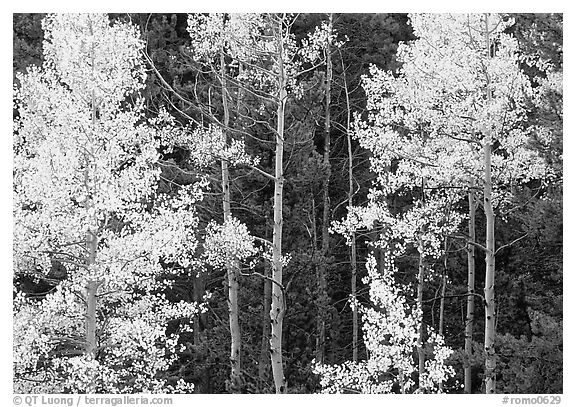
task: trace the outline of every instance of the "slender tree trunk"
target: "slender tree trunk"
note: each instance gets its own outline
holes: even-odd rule
[[[316,209],[316,203],[314,194],[315,190],[311,190],[311,206],[312,206],[311,210],[312,216],[311,215],[312,239],[312,250],[314,262],[316,263],[318,254],[317,245],[318,240],[317,236],[317,232]]]
[[[446,237],[444,241],[444,265],[442,278],[441,297],[440,301],[439,320],[439,326],[438,330],[439,334],[443,336],[444,326],[445,302],[446,289],[448,276],[448,238]],[[441,380],[439,383],[439,389],[442,393],[443,389],[443,383]]]
[[[354,186],[353,179],[353,157],[352,144],[350,132],[350,104],[344,65],[342,60],[342,67],[344,83],[344,90],[346,98],[347,116],[347,125],[346,130],[348,153],[348,179],[349,183],[348,200],[348,206],[350,209],[353,205]],[[356,304],[357,298],[357,258],[356,235],[352,230],[350,238],[351,240],[350,245],[351,281],[351,293],[352,301]],[[356,363],[358,359],[358,311],[355,305],[352,308],[352,338],[353,360]]]
[[[486,393],[491,394],[495,393],[495,370],[496,366],[495,341],[495,291],[494,287],[495,275],[495,255],[494,232],[494,216],[492,204],[491,159],[491,143],[487,142],[484,147],[485,153],[485,164],[484,209],[486,220],[486,270],[484,294],[485,298],[485,344],[484,344],[486,356],[485,369]]]
[[[467,246],[468,273],[467,302],[467,309],[465,331],[465,350],[466,358],[464,372],[464,377],[465,381],[464,385],[465,393],[472,394],[472,368],[471,364],[472,358],[473,329],[474,319],[474,308],[475,278],[475,246],[470,243]],[[471,179],[471,187],[468,194],[469,208],[469,237],[470,242],[475,242],[476,238],[475,226],[476,208],[476,202],[475,195]]]
[[[329,186],[331,173],[330,160],[330,141],[331,119],[330,113],[331,93],[332,71],[332,63],[330,41],[327,40],[325,49],[326,55],[325,102],[324,141],[323,163],[325,168],[326,174],[323,181],[323,205],[322,228],[322,256],[320,266],[318,270],[318,300],[317,331],[316,362],[324,364],[326,333],[326,327],[328,300],[326,275],[327,265],[327,260],[329,253],[329,233],[330,211]],[[332,14],[329,15],[329,30],[331,30],[332,24]]]
[[[96,323],[97,294],[99,282],[89,278],[86,287],[86,311],[85,318],[86,340],[86,353],[90,355],[95,359],[96,357],[97,346]],[[86,248],[87,252],[86,265],[89,267],[95,264],[98,245],[98,237],[94,231],[88,230],[86,234]],[[86,155],[86,168],[84,173],[87,198],[85,203],[87,211],[92,205],[92,201],[88,187],[90,180],[89,169],[91,160]],[[91,118],[93,130],[95,133],[97,130],[98,115],[97,112],[97,103],[94,91],[92,91],[91,101],[92,103],[92,111]]]
[[[385,252],[383,248],[382,247],[378,247],[374,250],[376,250],[378,256],[377,259],[378,269],[380,273],[380,274],[384,274],[386,266],[386,261]],[[374,231],[372,235],[373,242],[378,242],[380,236],[378,232]],[[377,220],[375,223],[374,221],[374,228],[377,229],[381,227],[381,226]]]
[[[276,61],[278,69],[278,98],[275,161],[273,242],[272,247],[273,252],[272,271],[272,280],[273,278],[271,309],[270,313],[271,321],[271,328],[270,349],[272,370],[276,393],[286,393],[286,386],[283,366],[282,345],[282,336],[283,319],[285,311],[285,302],[282,281],[283,274],[282,253],[282,240],[283,218],[282,212],[283,198],[283,159],[284,137],[284,123],[285,105],[287,96],[286,87],[286,80],[283,62],[283,21],[280,20],[277,34],[277,50]]]
[[[495,291],[494,287],[495,275],[495,257],[494,224],[495,221],[492,202],[492,177],[491,173],[492,139],[492,130],[487,128],[484,143],[484,163],[485,167],[484,176],[484,201],[483,203],[486,221],[486,255],[485,259],[486,265],[485,288],[484,287],[485,303],[485,343],[484,345],[486,357],[485,366],[485,374],[486,394],[492,394],[496,392],[495,377],[496,360],[495,345],[495,317],[494,313],[495,309]],[[485,18],[487,59],[490,59],[490,34],[489,27],[488,16],[486,13]],[[490,77],[486,71],[487,81],[487,103],[489,107],[492,100],[492,96],[490,86]]]
[[[405,385],[404,372],[401,370],[399,370],[399,374],[398,375],[400,388],[401,394],[405,394],[406,393],[405,389]]]
[[[237,94],[237,104],[236,108],[237,116],[237,122],[242,125],[244,121],[243,117],[246,113],[245,103],[244,99],[245,95],[245,87],[238,83]],[[238,61],[238,77],[242,77],[245,69],[243,61]]]
[[[229,322],[231,339],[230,358],[231,369],[229,390],[233,392],[239,391],[242,385],[241,372],[241,334],[239,322],[238,294],[239,288],[238,262],[233,261],[227,265]],[[224,55],[223,49],[220,53],[220,75],[224,121],[223,119],[224,128],[222,130],[222,141],[224,145],[228,145],[227,130],[229,126],[230,118],[227,92],[226,73]],[[231,218],[230,197],[230,187],[228,163],[226,160],[221,160],[222,188],[223,193],[222,198],[224,223]]]
[[[439,316],[439,326],[438,330],[439,334],[443,336],[444,326],[445,302],[446,289],[448,276],[448,237],[446,237],[444,241],[444,260],[443,258],[444,265],[442,279],[441,294]],[[439,389],[442,393],[443,389],[443,384],[442,380],[439,384]],[[433,311],[432,314],[433,317]]]
[[[203,272],[198,274],[193,274],[192,278],[193,292],[193,301],[197,303],[202,303],[203,297],[205,290],[205,284]],[[199,345],[202,341],[200,333],[201,329],[201,320],[203,324],[205,321],[201,318],[205,318],[205,314],[197,313],[193,319],[193,336],[194,344]]]
[[[448,253],[448,238],[445,238],[444,245],[444,266],[442,278],[442,282],[440,298],[439,324],[438,331],[440,335],[443,335],[444,325],[445,298],[446,289],[447,281],[447,275],[448,269],[447,265]]]
[[[241,340],[239,320],[238,297],[239,286],[237,269],[233,266],[230,266],[227,271],[229,283],[228,289],[229,293],[228,303],[229,309],[229,321],[231,337],[230,359],[231,367],[231,374],[230,378],[231,382],[230,390],[234,392],[240,391],[242,386],[241,369]]]
[[[96,357],[97,344],[96,325],[97,292],[99,284],[97,281],[89,280],[86,286],[86,313],[85,317],[86,337],[86,353],[90,355],[94,358]],[[87,234],[86,239],[88,254],[87,265],[90,266],[95,263],[96,253],[98,243],[97,238],[90,230]]]
[[[356,301],[357,301],[357,261],[356,240],[355,242],[356,237],[354,232],[352,232],[351,237],[351,294],[354,305],[352,308],[352,339],[353,361],[356,362],[358,361],[358,312]]]
[[[425,266],[423,256],[423,248],[421,239],[420,238],[418,243],[419,249],[418,281],[417,288],[417,305],[421,312],[418,336],[417,344],[419,383],[419,388],[422,388],[422,379],[425,374],[425,358],[423,346],[424,338],[424,327],[425,329],[423,318],[423,296],[424,280]]]

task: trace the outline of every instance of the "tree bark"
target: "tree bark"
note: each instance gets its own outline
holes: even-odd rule
[[[494,224],[495,221],[492,202],[492,177],[491,173],[492,139],[492,130],[487,127],[484,142],[484,191],[483,201],[486,223],[486,240],[485,255],[486,269],[484,295],[485,297],[485,341],[484,348],[486,357],[485,364],[485,380],[486,394],[492,394],[496,392],[495,377],[496,360],[495,345],[495,320],[494,316],[495,308],[495,302],[494,298],[495,294],[494,284],[495,278],[495,257]],[[486,13],[485,18],[485,29],[487,58],[490,59],[490,35],[488,17]],[[487,83],[486,91],[487,97],[487,105],[490,106],[492,99],[492,95],[490,87],[490,76],[486,71]]]
[[[352,308],[352,339],[353,361],[356,362],[358,361],[358,311],[356,302],[357,300],[357,262],[356,237],[355,232],[351,232],[351,250],[350,254],[351,258],[351,295],[354,305]],[[349,204],[351,207],[352,203],[351,194],[350,193]]]
[[[444,245],[444,267],[442,277],[442,282],[440,298],[439,322],[438,333],[443,336],[444,324],[445,299],[447,280],[448,267],[447,265],[448,255],[448,238],[445,238]]]
[[[485,342],[484,346],[486,355],[485,368],[486,393],[491,394],[495,393],[495,370],[496,366],[495,341],[495,320],[494,316],[495,310],[495,291],[494,287],[495,275],[494,224],[494,216],[492,204],[491,160],[491,143],[487,142],[484,147],[485,155],[485,162],[484,209],[486,221],[486,254],[485,258],[486,266],[485,286],[484,290],[485,302]]]
[[[86,337],[86,353],[90,355],[95,359],[96,357],[97,344],[96,325],[97,292],[99,284],[96,280],[88,280],[86,287],[86,313],[85,317]],[[98,243],[97,238],[93,232],[89,231],[86,236],[86,240],[88,253],[87,265],[89,267],[95,263],[96,253]]]
[[[203,273],[199,273],[192,276],[193,293],[193,301],[199,304],[203,301],[203,297],[205,290],[205,278]],[[195,345],[199,345],[202,341],[200,333],[201,329],[201,320],[204,325],[205,323],[205,314],[201,313],[194,314],[193,323],[193,340]]]
[[[471,365],[472,357],[473,330],[474,316],[475,271],[475,246],[470,243],[467,246],[468,278],[467,295],[467,309],[465,331],[465,350],[466,358],[464,372],[464,377],[465,381],[464,385],[465,393],[472,394],[472,369]],[[472,188],[472,180],[471,182],[471,188],[468,194],[469,208],[469,237],[470,242],[475,242],[476,238],[475,226],[476,208],[476,202],[474,190]]]
[[[417,296],[417,305],[421,312],[418,336],[417,344],[419,388],[422,389],[422,379],[425,374],[425,358],[423,346],[424,336],[424,327],[425,329],[423,318],[423,299],[424,277],[425,267],[423,255],[423,247],[421,239],[419,239],[418,246],[419,256],[418,273]]]
[[[444,243],[444,265],[442,279],[441,294],[439,316],[439,326],[438,330],[439,334],[443,336],[444,326],[445,300],[447,282],[448,266],[448,239],[446,236]],[[442,393],[443,389],[443,384],[442,380],[439,384],[439,389]]]
[[[230,355],[230,359],[231,369],[229,390],[233,392],[239,392],[242,384],[241,369],[241,334],[239,322],[238,293],[239,290],[238,273],[239,266],[237,261],[232,260],[227,266],[229,323],[231,340]],[[223,117],[222,141],[224,146],[228,144],[227,130],[230,122],[230,117],[227,93],[226,72],[224,54],[223,48],[220,53],[220,76],[223,111],[224,119]],[[226,160],[221,160],[223,218],[225,223],[231,218],[230,197],[230,187],[228,163]]]
[[[344,84],[344,90],[346,98],[347,118],[346,132],[348,152],[348,179],[349,183],[348,200],[348,206],[350,209],[353,205],[353,197],[354,193],[353,182],[353,157],[352,144],[350,132],[350,104],[349,95],[343,61],[342,62],[342,68]],[[357,300],[357,259],[356,236],[355,232],[352,230],[350,238],[351,239],[350,246],[351,281],[351,294],[352,300],[355,304]],[[355,305],[352,308],[352,338],[353,362],[357,362],[358,358],[358,311]]]
[[[85,318],[86,340],[86,353],[96,359],[97,344],[96,325],[97,292],[99,285],[99,281],[89,278],[86,287],[86,311]],[[98,238],[96,233],[89,229],[86,233],[86,248],[87,252],[86,263],[88,269],[95,264],[98,245]],[[88,156],[85,156],[86,160],[86,166],[84,173],[86,192],[87,197],[85,207],[87,211],[92,205],[91,191],[89,189],[90,174],[88,172],[91,165]],[[97,131],[98,117],[98,109],[95,94],[93,89],[91,97],[92,109],[91,116],[92,128],[95,133]]]
[[[276,393],[286,393],[286,386],[283,366],[282,347],[282,337],[283,319],[285,311],[285,302],[282,281],[283,274],[282,251],[282,240],[283,218],[282,212],[283,198],[283,159],[284,137],[284,117],[287,94],[286,89],[286,79],[283,60],[284,47],[283,40],[283,19],[279,20],[276,34],[277,48],[276,60],[278,71],[278,91],[277,123],[275,157],[274,204],[274,217],[272,251],[273,249],[272,274],[273,279],[271,309],[270,313],[271,321],[270,353],[271,357],[272,370]]]

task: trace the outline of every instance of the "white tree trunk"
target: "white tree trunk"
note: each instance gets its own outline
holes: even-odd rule
[[[495,290],[494,286],[495,276],[495,254],[494,231],[494,214],[492,204],[491,160],[491,143],[487,142],[484,147],[485,153],[485,162],[484,209],[486,221],[486,269],[484,295],[485,299],[485,343],[484,345],[486,358],[485,365],[485,373],[486,393],[491,394],[495,393],[495,371],[496,365],[495,340]]]
[[[347,125],[346,130],[348,153],[348,165],[349,175],[348,179],[349,183],[348,200],[348,205],[351,209],[353,205],[354,186],[353,171],[353,157],[352,144],[350,130],[350,104],[344,65],[342,61],[342,67],[344,83],[344,90],[346,98],[347,114]],[[357,258],[356,235],[353,230],[350,237],[351,241],[350,261],[351,263],[351,296],[354,303],[357,299]],[[352,339],[353,361],[357,363],[358,357],[358,311],[355,305],[352,309]]]
[[[486,129],[484,144],[484,190],[483,203],[486,221],[486,245],[485,249],[486,255],[485,259],[486,265],[485,286],[484,290],[485,302],[485,342],[484,347],[486,357],[485,364],[485,376],[486,394],[492,394],[496,392],[495,377],[496,360],[495,345],[495,291],[494,287],[495,275],[495,257],[494,224],[495,220],[492,202],[492,178],[491,169],[492,147],[492,129]],[[488,17],[486,13],[485,18],[485,30],[487,59],[490,59],[490,31]],[[486,92],[487,96],[487,105],[491,106],[492,96],[490,86],[490,78],[488,72],[486,72],[487,82]]]
[[[443,258],[444,266],[442,278],[442,281],[440,297],[440,303],[439,318],[438,333],[443,336],[444,326],[445,300],[445,298],[448,274],[448,238],[446,237],[444,241],[444,254]]]
[[[468,243],[467,248],[468,278],[467,293],[467,309],[465,331],[465,350],[466,358],[464,372],[464,389],[466,394],[471,394],[472,390],[472,369],[471,365],[472,357],[473,329],[474,320],[475,268],[475,247],[472,243]],[[476,199],[471,180],[471,188],[468,195],[469,207],[469,241],[474,243],[476,239],[475,225],[476,209]]]
[[[425,358],[423,346],[424,336],[424,328],[423,315],[421,315],[420,320],[417,344],[419,383],[419,388],[422,388],[422,379],[425,374]],[[423,248],[421,239],[420,238],[418,243],[419,255],[418,276],[417,289],[417,305],[420,310],[423,311],[423,299],[424,277],[425,268],[423,256]]]
[[[85,318],[86,340],[86,353],[95,358],[97,350],[96,320],[97,294],[99,283],[97,280],[89,279],[86,286],[86,311]],[[86,264],[89,269],[96,261],[96,256],[98,245],[98,238],[96,233],[89,229],[86,233],[86,247],[87,253]],[[91,161],[87,154],[86,157],[86,166],[84,173],[87,199],[86,200],[86,211],[92,206],[91,192],[88,187],[90,180],[89,170]],[[92,105],[92,109],[91,118],[93,131],[97,133],[98,118],[97,109],[97,103],[94,91],[92,91],[91,101]]]
[[[97,293],[98,287],[99,285],[97,281],[89,280],[86,286],[86,312],[85,317],[86,339],[86,353],[90,355],[94,358],[96,357],[97,346],[96,323]],[[95,262],[97,246],[98,242],[96,237],[90,230],[87,234],[86,239],[88,254],[87,265],[91,267]]]
[[[238,294],[239,288],[239,265],[237,261],[233,261],[232,263],[227,265],[229,323],[231,340],[230,355],[231,372],[230,375],[230,391],[235,392],[239,391],[242,384],[241,373],[241,334],[239,322]],[[222,131],[222,142],[226,145],[228,144],[227,131],[230,122],[227,92],[225,63],[223,50],[220,51],[220,66],[222,99],[224,119],[223,123],[225,128]],[[228,163],[226,160],[221,160],[222,187],[223,194],[222,198],[224,223],[231,218],[230,197],[230,187]]]
[[[283,181],[284,120],[285,106],[287,96],[286,87],[286,79],[283,61],[283,31],[282,20],[280,20],[277,34],[277,50],[276,61],[278,69],[278,90],[277,127],[275,157],[274,204],[274,216],[272,248],[273,252],[272,271],[272,298],[270,314],[271,324],[270,351],[272,370],[276,393],[286,393],[286,386],[283,367],[282,338],[283,319],[285,311],[285,302],[282,281],[283,274],[282,251],[282,240],[283,218],[282,212],[283,198]]]

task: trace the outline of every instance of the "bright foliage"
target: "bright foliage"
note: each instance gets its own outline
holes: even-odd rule
[[[367,122],[357,120],[357,138],[363,146],[373,152],[372,167],[378,173],[381,188],[389,193],[425,178],[427,187],[470,186],[470,179],[479,186],[483,176],[483,146],[488,129],[492,135],[492,175],[497,189],[539,178],[544,180],[552,175],[542,158],[529,145],[534,129],[524,127],[531,100],[536,96],[528,78],[520,69],[520,58],[517,40],[503,32],[514,20],[505,20],[499,15],[453,14],[410,14],[411,23],[418,40],[398,47],[398,59],[402,66],[397,73],[383,71],[371,66],[370,76],[364,78],[364,87],[368,98],[367,105],[371,112]],[[490,30],[489,41],[492,56],[487,56],[486,29]],[[398,162],[398,167],[393,174],[385,169],[394,161]],[[494,198],[497,202],[505,199],[506,192],[498,190],[501,195]],[[488,84],[491,91],[490,101],[485,97]],[[488,27],[484,26],[488,17]]]
[[[44,66],[19,76],[15,97],[19,116],[14,125],[14,272],[45,279],[56,265],[64,267],[66,277],[41,300],[28,299],[18,292],[14,313],[14,356],[15,390],[22,392],[156,392],[189,391],[192,384],[168,381],[165,374],[176,356],[179,333],[190,328],[187,322],[202,309],[197,303],[169,302],[161,291],[170,284],[170,275],[191,272],[197,265],[194,255],[197,246],[195,204],[202,199],[203,182],[182,187],[173,197],[156,193],[160,171],[157,165],[160,136],[153,123],[144,119],[142,101],[138,96],[146,74],[140,56],[143,45],[134,26],[122,23],[111,25],[106,15],[49,15],[43,22],[46,33]],[[85,352],[86,287],[91,282],[97,283],[96,304],[97,349],[94,356]],[[178,330],[167,333],[169,321],[178,321]],[[97,242],[92,257],[88,254],[92,240]]]
[[[396,72],[384,71],[372,66],[363,83],[369,111],[367,122],[356,117],[354,134],[362,146],[372,152],[370,165],[377,178],[365,208],[349,208],[348,219],[334,224],[334,230],[349,236],[350,231],[363,227],[372,228],[375,224],[384,225],[381,237],[387,250],[393,246],[393,256],[402,255],[410,245],[425,260],[438,259],[443,253],[443,240],[457,231],[465,216],[453,212],[453,205],[468,188],[482,185],[484,173],[484,145],[490,142],[492,151],[492,177],[495,184],[495,206],[505,207],[511,195],[511,185],[523,184],[534,179],[546,180],[553,176],[551,169],[537,151],[530,148],[531,137],[543,131],[524,126],[531,101],[536,95],[528,78],[521,70],[517,41],[503,31],[514,22],[498,15],[444,14],[415,14],[409,16],[417,40],[399,46],[398,59],[402,67]],[[377,289],[378,295],[370,294],[376,310],[363,311],[365,340],[369,355],[368,360],[360,365],[346,363],[343,367],[319,367],[325,392],[339,392],[346,388],[368,391],[392,392],[394,380],[410,387],[410,379],[401,379],[400,371],[411,373],[411,348],[416,344],[405,340],[406,347],[394,350],[374,339],[390,337],[390,342],[402,338],[401,331],[381,332],[382,326],[376,322],[380,305],[390,314],[396,305],[393,301],[379,304],[383,292],[394,292],[394,279],[384,277],[379,280],[369,270],[371,290]],[[450,352],[444,348],[436,348],[433,361],[427,360],[427,369],[433,367],[433,373],[426,373],[423,390],[431,390],[434,376],[437,384],[446,379],[451,370],[442,366]],[[412,197],[412,203],[404,213],[392,214],[386,204],[386,198],[394,196]],[[419,311],[405,314],[394,323],[386,321],[389,327],[414,326],[412,334],[416,332]],[[399,372],[393,379],[380,380],[371,364],[374,360],[383,372],[393,367]],[[388,258],[385,270],[392,267],[393,261]],[[558,81],[549,81],[551,87]]]
[[[422,316],[419,307],[409,305],[405,297],[395,281],[394,275],[397,271],[392,258],[387,251],[384,266],[378,271],[376,259],[370,254],[366,266],[368,275],[364,282],[370,286],[370,299],[373,306],[367,307],[357,304],[363,320],[364,342],[367,348],[368,360],[357,362],[349,362],[339,365],[316,365],[315,371],[319,376],[323,393],[344,393],[348,392],[371,393],[416,392],[418,389],[412,376],[418,370],[413,358],[419,334],[418,330]],[[439,392],[439,385],[455,374],[453,368],[444,363],[453,351],[444,346],[443,338],[431,332],[429,340],[430,349],[434,355],[432,359],[427,360],[425,377],[420,378],[420,391],[431,392]]]
[[[313,129],[305,121],[320,123],[320,116],[308,104],[324,85],[317,68],[323,67],[327,42],[332,50],[343,46],[326,22],[305,34],[292,15],[212,13],[188,15],[188,33],[171,58],[191,57],[203,72],[190,82],[182,76],[169,79],[190,86],[196,98],[208,98],[204,114],[214,115],[211,124],[183,127],[163,109],[152,119],[144,111],[156,102],[141,97],[147,75],[141,56],[144,46],[136,26],[119,22],[112,24],[105,15],[49,15],[45,20],[44,64],[16,77],[14,132],[14,270],[16,278],[49,283],[48,293],[28,295],[14,288],[14,391],[19,392],[189,392],[193,389],[184,355],[203,346],[201,379],[208,389],[221,389],[212,380],[223,372],[212,369],[224,355],[213,349],[226,340],[225,328],[210,320],[191,344],[183,342],[182,333],[190,339],[191,319],[205,310],[203,305],[167,299],[172,283],[207,270],[238,266],[240,271],[257,269],[259,257],[286,268],[292,256],[273,252],[271,244],[259,249],[252,234],[268,230],[252,218],[200,221],[196,209],[209,185],[202,173],[210,173],[217,161],[266,173],[272,162],[247,154],[260,148],[247,135],[264,141],[277,134],[275,108],[288,106],[285,150],[291,152],[286,164],[289,191],[303,201],[311,196],[296,187],[293,164],[314,150]],[[399,70],[392,72],[371,66],[362,83],[369,113],[353,122],[355,140],[370,153],[370,169],[376,176],[365,206],[349,207],[346,218],[333,224],[331,230],[346,237],[349,245],[352,233],[364,228],[380,233],[371,244],[382,256],[368,255],[366,266],[370,305],[351,302],[362,314],[366,359],[356,363],[314,366],[324,393],[440,392],[456,374],[447,362],[452,351],[429,326],[424,333],[425,370],[418,375],[418,352],[423,316],[414,288],[418,271],[424,270],[426,284],[436,278],[434,263],[446,256],[444,243],[463,228],[465,216],[460,213],[469,189],[483,189],[485,143],[491,148],[494,209],[505,223],[514,216],[502,216],[518,208],[519,189],[536,182],[544,188],[561,178],[562,73],[536,55],[525,56],[509,30],[515,22],[501,15],[447,14],[413,14],[409,18],[416,40],[398,47]],[[530,311],[532,339],[498,336],[499,370],[506,392],[562,388],[545,382],[547,377],[561,377],[561,326],[541,311]],[[297,251],[286,272],[287,316],[291,326],[304,326],[310,281],[299,268],[303,254]],[[253,305],[261,306],[261,294],[247,277],[242,283],[246,354],[261,348]],[[87,351],[87,290],[96,283],[96,352]],[[247,116],[232,116],[223,133],[213,86],[219,80],[228,101]],[[289,332],[279,359],[306,355],[302,333]],[[296,205],[291,199],[283,204],[288,236],[299,235],[293,224],[302,223],[313,237]],[[187,175],[187,187],[171,183],[171,194],[159,193],[163,172],[168,166]],[[177,156],[180,149],[190,154],[184,171],[174,159],[161,160],[160,153]],[[270,194],[263,188],[251,194],[267,212]],[[354,71],[346,48],[340,56],[344,75]],[[288,372],[293,377],[309,370],[309,358]],[[513,266],[521,277],[546,274],[539,265],[536,272]],[[335,360],[348,352],[331,337]],[[335,175],[331,195],[336,203],[340,182]],[[305,247],[309,242],[296,238],[285,247]],[[549,113],[549,124],[538,120],[537,108]],[[415,256],[425,265],[420,269],[405,258]],[[548,198],[546,192],[530,199],[543,204]],[[306,213],[315,227],[317,207]],[[334,277],[342,278],[348,271],[334,267]],[[243,371],[250,372],[251,358],[244,358]],[[535,352],[541,354],[548,364],[533,361]],[[296,381],[287,376],[291,391],[298,391]],[[238,190],[249,190],[248,182],[238,181]],[[308,108],[307,117],[299,124],[298,115]],[[365,47],[365,33],[354,42]],[[550,294],[528,298],[533,304]],[[331,113],[340,113],[341,107],[334,103]],[[298,150],[303,139],[311,148]],[[363,175],[356,173],[360,192]],[[265,373],[258,378],[265,388]],[[207,224],[203,238],[198,231]],[[261,355],[268,356],[265,343]]]

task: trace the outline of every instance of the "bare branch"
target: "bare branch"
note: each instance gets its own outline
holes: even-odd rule
[[[525,234],[514,240],[498,248],[495,252],[496,255],[500,250],[501,250],[513,245],[514,244],[528,236],[528,233],[525,233]]]
[[[474,296],[480,298],[483,302],[485,298],[481,295],[477,293],[464,293],[460,294],[448,295],[436,297],[421,301],[424,303],[431,302],[439,299],[463,297]]]
[[[262,238],[254,236],[253,238],[258,241],[267,245],[272,246],[272,242],[269,241],[269,240]]]
[[[256,171],[260,174],[271,180],[275,181],[276,179],[274,176],[259,168],[253,165],[247,164],[245,165]]]
[[[461,239],[465,240],[467,244],[470,244],[485,252],[487,251],[486,247],[474,241],[469,240],[469,237],[464,235],[449,235],[448,237]]]
[[[262,278],[272,282],[277,285],[281,289],[285,297],[285,289],[283,285],[279,283],[275,280],[270,277],[269,277],[257,272],[247,273],[239,272],[240,275],[245,276],[258,276]]]

